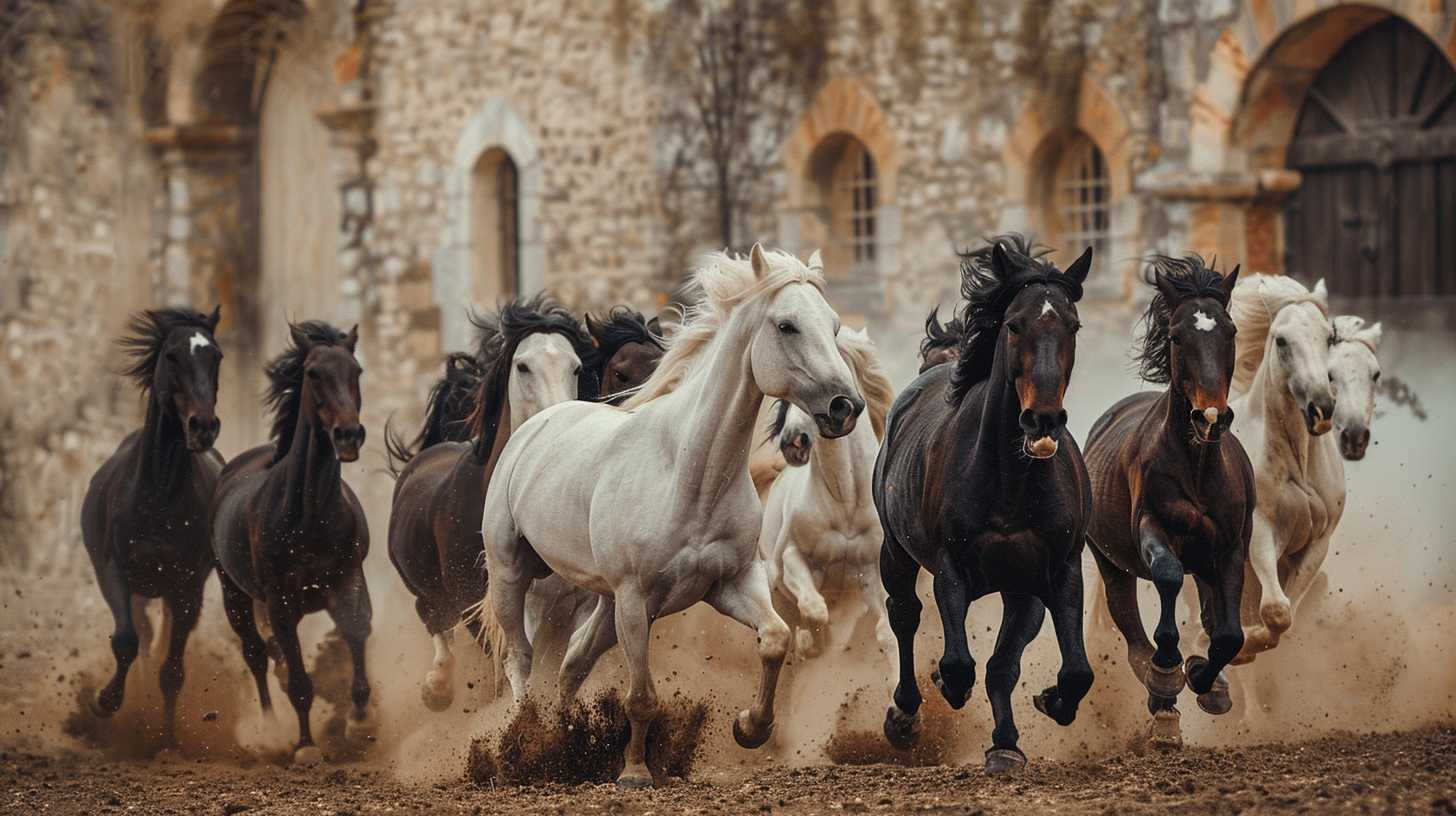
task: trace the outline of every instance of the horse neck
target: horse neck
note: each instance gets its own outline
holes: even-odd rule
[[[181,423],[174,415],[164,409],[160,398],[154,393],[149,396],[142,434],[141,432],[136,474],[138,483],[162,490],[166,490],[174,486],[178,478],[190,468],[192,460],[186,445],[185,433]]]
[[[312,407],[305,404],[301,408],[288,453],[283,460],[284,487],[283,516],[291,521],[311,522],[321,508],[327,507],[341,495],[341,466],[325,430],[314,421]]]
[[[1266,349],[1264,362],[1258,370],[1248,392],[1250,396],[1249,409],[1261,417],[1265,431],[1265,455],[1283,458],[1300,474],[1308,472],[1311,447],[1320,440],[1309,435],[1303,419],[1302,410],[1289,391],[1287,373],[1279,362],[1277,354]]]
[[[819,486],[833,501],[849,506],[858,506],[862,497],[869,495],[875,450],[878,446],[869,418],[862,415],[851,434],[837,439],[818,438],[812,444],[810,460],[811,483]]]
[[[1161,450],[1168,451],[1175,450],[1182,451],[1193,464],[1194,488],[1201,490],[1202,479],[1206,469],[1221,461],[1220,457],[1207,455],[1215,443],[1201,444],[1195,441],[1191,420],[1192,402],[1176,385],[1177,378],[1173,377],[1173,383],[1165,393],[1163,399],[1165,404],[1164,431],[1164,444]]]
[[[1019,423],[1020,403],[1008,378],[1003,345],[998,339],[991,370],[980,392],[980,400],[967,396],[956,409],[953,421],[946,426],[953,438],[943,441],[953,443],[958,439],[974,438],[974,450],[977,456],[989,456],[998,464],[997,471],[1006,472],[1002,464],[1026,458],[1020,449],[1019,443],[1022,433]],[[974,423],[974,431],[967,427]]]
[[[743,320],[727,326],[701,367],[701,372],[682,387],[662,398],[668,413],[678,419],[670,424],[677,444],[675,485],[706,508],[713,508],[735,483],[748,480],[747,464],[753,441],[754,425],[764,395],[752,375]]]

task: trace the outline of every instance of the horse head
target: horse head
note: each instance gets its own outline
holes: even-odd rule
[[[152,398],[161,410],[173,416],[184,431],[187,448],[194,452],[205,452],[215,443],[221,426],[216,410],[220,365],[223,354],[214,336],[220,317],[220,306],[209,315],[179,309],[151,310],[138,315],[132,322],[131,333],[121,344],[135,360],[127,371]]]
[[[601,364],[599,375],[601,394],[606,397],[617,396],[642,385],[656,369],[664,354],[665,347],[656,327],[656,318],[648,322],[641,313],[624,306],[617,306],[610,311],[605,319],[598,319],[589,314],[586,318],[587,328],[597,349]]]
[[[1313,436],[1321,435],[1331,430],[1336,406],[1328,373],[1328,354],[1334,338],[1334,332],[1326,313],[1324,302],[1324,286],[1322,281],[1315,287],[1313,298],[1290,303],[1280,308],[1271,323],[1264,357],[1274,364],[1271,371],[1290,395],[1303,414],[1307,430]]]
[[[1332,322],[1335,331],[1334,344],[1329,348],[1328,363],[1329,381],[1335,402],[1333,425],[1339,432],[1339,445],[1342,456],[1349,461],[1362,460],[1368,446],[1381,370],[1377,354],[1382,335],[1380,322],[1366,328],[1364,318],[1347,315],[1335,317]]]
[[[303,381],[299,408],[315,427],[323,430],[340,462],[352,462],[358,460],[366,433],[360,419],[362,396],[359,382],[362,369],[355,356],[358,334],[357,325],[335,342],[323,342],[306,330],[293,325],[291,332],[294,345],[303,355]]]
[[[1228,402],[1235,361],[1235,324],[1228,312],[1228,304],[1239,275],[1239,266],[1223,277],[1194,254],[1182,259],[1159,257],[1152,259],[1153,281],[1159,295],[1149,307],[1148,329],[1141,359],[1144,378],[1165,383],[1189,402],[1189,419],[1195,442],[1216,443],[1234,420]]]

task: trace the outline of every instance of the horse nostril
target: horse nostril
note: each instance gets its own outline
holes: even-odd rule
[[[1059,410],[1057,417],[1057,427],[1061,428],[1066,426],[1068,419],[1068,414],[1066,410]]]
[[[853,400],[843,395],[832,398],[829,407],[830,417],[837,422],[842,422],[857,413],[856,406]]]
[[[1018,423],[1025,434],[1031,435],[1037,432],[1037,418],[1034,412],[1029,409],[1024,409],[1018,417]]]

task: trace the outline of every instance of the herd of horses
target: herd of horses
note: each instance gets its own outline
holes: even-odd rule
[[[960,255],[961,303],[950,321],[927,318],[920,375],[896,397],[868,334],[844,327],[826,299],[823,261],[754,247],[746,257],[714,253],[694,270],[697,300],[668,331],[625,306],[583,320],[544,294],[474,317],[478,347],[449,357],[414,440],[385,432],[395,486],[387,549],[435,649],[420,689],[424,706],[441,711],[454,702],[453,632],[462,627],[486,649],[518,702],[530,694],[537,649],[562,643],[557,691],[571,701],[604,653],[620,644],[630,681],[625,708],[632,727],[618,784],[650,786],[645,735],[660,711],[649,659],[652,622],[702,602],[754,631],[762,670],[756,697],[732,722],[736,741],[751,749],[769,740],[783,663],[837,652],[833,622],[871,616],[891,695],[883,732],[894,747],[909,748],[922,730],[914,642],[922,610],[918,575],[930,572],[945,648],[930,679],[952,708],[964,707],[977,676],[965,629],[970,602],[999,592],[1005,611],[984,678],[995,724],[985,770],[1007,772],[1025,765],[1011,704],[1024,650],[1050,614],[1062,662],[1054,684],[1032,697],[1036,711],[1069,726],[1094,681],[1084,639],[1083,550],[1090,544],[1108,617],[1126,640],[1129,667],[1146,688],[1151,740],[1180,743],[1178,698],[1186,687],[1205,713],[1226,714],[1234,704],[1228,668],[1276,646],[1320,572],[1344,504],[1343,460],[1363,457],[1374,407],[1381,326],[1330,314],[1325,291],[1282,276],[1222,272],[1196,255],[1150,258],[1145,276],[1152,293],[1133,352],[1143,381],[1163,387],[1126,396],[1095,421],[1082,449],[1069,432],[1063,400],[1074,370],[1082,290],[1093,264],[1091,248],[1061,270],[1042,247],[1011,233]],[[289,346],[266,366],[272,440],[225,462],[217,452],[218,314],[172,309],[139,313],[124,340],[130,375],[147,397],[145,422],[96,473],[83,506],[83,537],[114,620],[115,674],[91,703],[98,717],[119,710],[128,669],[149,636],[143,604],[160,597],[170,633],[160,678],[170,741],[187,637],[199,618],[204,580],[217,569],[226,613],[267,711],[269,661],[286,666],[286,692],[299,720],[295,762],[319,761],[308,722],[313,693],[296,630],[303,615],[326,610],[353,659],[349,732],[368,735],[374,727],[365,657],[372,613],[362,566],[370,545],[367,519],[340,466],[358,459],[365,438],[356,333],[315,321],[292,324]],[[1174,611],[1191,574],[1204,654],[1184,655]],[[1161,609],[1150,641],[1138,609],[1138,580],[1155,586]]]

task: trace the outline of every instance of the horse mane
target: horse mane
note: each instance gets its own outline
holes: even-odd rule
[[[866,408],[877,439],[883,440],[888,412],[894,400],[893,388],[878,357],[875,345],[865,330],[842,329],[837,339],[838,346],[853,372],[862,395],[866,401]]]
[[[445,363],[445,373],[432,387],[427,400],[427,412],[421,429],[414,439],[407,443],[392,430],[386,421],[385,440],[389,471],[396,478],[405,464],[421,451],[443,442],[468,440],[469,436],[466,420],[473,409],[475,393],[484,374],[484,368],[475,356],[460,352],[448,354]]]
[[[622,405],[622,409],[630,410],[676,390],[691,376],[694,364],[711,342],[719,336],[735,308],[792,283],[807,282],[822,290],[825,285],[821,269],[806,265],[792,254],[777,250],[764,250],[763,254],[771,271],[761,279],[756,276],[748,258],[721,251],[704,256],[693,271],[688,290],[700,292],[702,296],[699,302],[682,310],[683,318],[677,331],[664,341],[666,351],[656,371]]]
[[[611,308],[604,319],[596,319],[590,313],[586,315],[587,329],[596,347],[597,365],[603,368],[621,348],[629,344],[636,343],[655,346],[660,349],[665,349],[665,342],[642,313],[625,305],[618,305]],[[598,368],[598,376],[600,380],[602,372]]]
[[[1256,273],[1241,278],[1234,289],[1228,309],[1238,329],[1236,337],[1236,363],[1231,389],[1236,392],[1247,391],[1262,363],[1269,331],[1278,312],[1286,306],[1306,302],[1315,304],[1323,314],[1328,315],[1327,306],[1319,296],[1292,277],[1265,273]]]
[[[965,325],[959,317],[954,316],[943,324],[938,319],[938,304],[927,317],[925,323],[926,336],[922,340],[919,347],[919,355],[922,360],[933,350],[959,347],[965,335]]]
[[[301,323],[289,323],[290,337],[288,346],[265,366],[264,371],[269,382],[265,395],[265,405],[274,415],[270,436],[275,441],[275,453],[270,465],[281,461],[289,451],[299,417],[305,372],[304,365],[311,348],[317,346],[344,346],[348,338],[347,333],[323,321],[306,321]],[[301,334],[308,340],[309,346],[299,346],[293,338]]]
[[[1373,353],[1378,354],[1378,349],[1381,332],[1379,323],[1367,329],[1365,318],[1355,315],[1342,315],[1332,318],[1331,322],[1333,327],[1335,343],[1355,342],[1363,344]]]
[[[575,316],[549,294],[539,293],[533,297],[516,299],[505,304],[495,313],[470,314],[469,319],[478,332],[478,359],[482,362],[483,372],[475,391],[473,409],[465,422],[474,441],[473,454],[478,462],[484,462],[493,446],[508,397],[508,385],[513,367],[513,358],[520,343],[533,334],[552,333],[561,335],[569,341],[581,362],[581,372],[578,379],[578,400],[596,400],[598,388],[595,372],[595,349],[588,333]]]
[[[1142,330],[1134,355],[1134,362],[1142,379],[1148,383],[1165,384],[1171,381],[1170,351],[1170,321],[1178,306],[1190,299],[1210,297],[1228,309],[1228,298],[1221,284],[1225,276],[1216,270],[1217,259],[1207,263],[1198,253],[1189,253],[1181,258],[1159,255],[1149,256],[1144,273],[1144,282],[1153,288],[1154,294],[1141,320]],[[1159,276],[1175,291],[1178,300],[1169,302],[1155,282]]]
[[[1053,285],[1063,289],[1073,302],[1081,298],[1082,285],[1044,258],[1051,250],[1018,233],[1008,233],[985,240],[985,245],[972,251],[960,251],[961,296],[965,302],[957,316],[964,329],[959,358],[951,375],[947,399],[958,404],[973,386],[990,377],[1000,326],[1013,300],[1027,285],[1038,284]],[[1006,279],[999,278],[993,263],[993,250],[999,244],[1013,267]]]
[[[216,327],[209,316],[189,309],[171,308],[145,310],[133,315],[128,322],[126,334],[117,343],[131,362],[120,372],[132,380],[143,393],[150,393],[153,383],[153,375],[162,354],[165,342],[170,333],[179,328],[195,328],[211,334]]]

